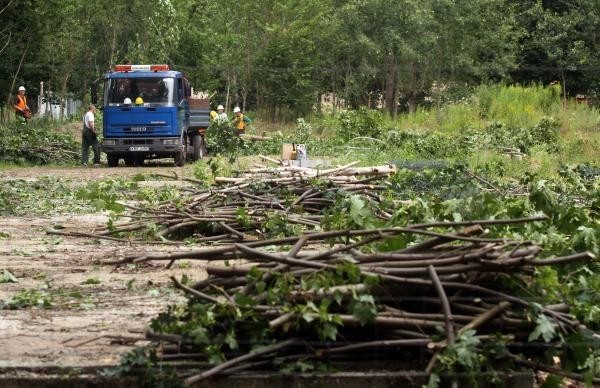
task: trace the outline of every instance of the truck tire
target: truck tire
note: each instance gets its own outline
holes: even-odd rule
[[[192,142],[193,148],[192,161],[197,161],[202,159],[204,155],[204,144],[202,136],[196,134],[193,138]]]
[[[136,167],[140,167],[144,165],[145,157],[142,155],[135,155],[133,159],[133,165]]]
[[[117,167],[119,162],[119,159],[118,155],[112,154],[107,154],[107,163],[108,167]]]
[[[180,167],[184,166],[186,162],[187,152],[187,146],[186,142],[183,142],[183,145],[178,153],[174,154],[174,161],[176,166]]]
[[[125,166],[126,165],[127,167],[131,167],[135,165],[135,157],[131,155],[124,157]]]

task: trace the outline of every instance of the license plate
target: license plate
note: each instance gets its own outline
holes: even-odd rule
[[[129,146],[129,151],[148,151],[149,149],[149,147],[147,146],[131,146],[130,148]]]

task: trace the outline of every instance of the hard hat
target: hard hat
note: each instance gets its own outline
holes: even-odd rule
[[[224,110],[224,107],[222,105],[218,105],[217,110]]]
[[[25,91],[25,87],[24,86],[20,86],[18,89],[18,91]]]
[[[240,108],[239,107],[235,107],[233,111],[234,113],[238,113],[241,112]]]
[[[135,104],[138,105],[142,105],[144,102],[142,98],[141,97],[137,97],[135,101]]]
[[[130,104],[128,105],[132,104],[132,103],[131,99],[127,97],[127,98],[124,99],[124,104]]]

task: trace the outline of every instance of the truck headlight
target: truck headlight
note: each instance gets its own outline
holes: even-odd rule
[[[173,139],[163,139],[162,141],[163,145],[178,145],[179,143],[179,139],[177,138]]]
[[[116,144],[116,140],[114,139],[104,139],[103,141],[103,145],[108,146],[115,146]]]

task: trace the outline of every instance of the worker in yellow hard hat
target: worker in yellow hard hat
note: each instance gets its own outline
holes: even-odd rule
[[[239,135],[240,134],[244,134],[248,125],[253,121],[247,116],[242,113],[240,108],[239,107],[235,107],[233,111],[234,113],[234,118],[232,122],[232,124],[237,130]]]

